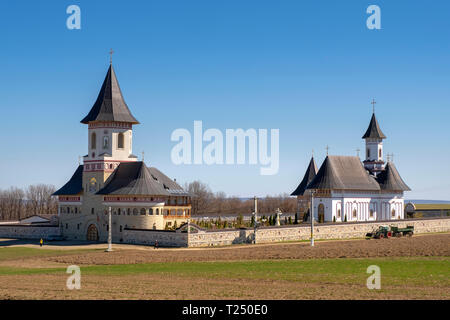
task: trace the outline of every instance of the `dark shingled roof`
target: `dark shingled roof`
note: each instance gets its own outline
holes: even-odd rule
[[[362,138],[364,139],[366,138],[370,138],[385,139],[386,137],[383,133],[380,128],[377,119],[376,121],[375,113],[373,113],[369,126]]]
[[[386,165],[384,170],[378,174],[377,178],[376,178],[382,190],[403,191],[409,191],[411,190],[405,183],[402,179],[397,170],[395,166],[392,162],[388,162]]]
[[[312,157],[302,180],[298,186],[295,190],[291,195],[292,196],[302,196],[304,193],[308,184],[313,180],[317,173],[317,167],[313,157]]]
[[[108,180],[106,184],[97,194],[106,195],[179,195],[190,196],[178,184],[155,168],[148,168],[143,162],[139,161],[140,162],[129,162],[121,163]]]
[[[111,121],[126,122],[134,124],[138,124],[138,122],[131,113],[123,98],[112,64],[110,66],[96,101],[87,116],[81,120],[81,123],[87,124],[91,121]]]
[[[327,156],[315,177],[307,187],[307,189],[330,189],[353,190],[379,191],[380,187],[374,177],[370,175],[363,166],[359,158],[355,156]]]
[[[61,195],[76,195],[83,191],[82,185],[82,181],[83,165],[79,165],[75,172],[69,181],[61,188],[54,193],[53,194],[54,196]]]

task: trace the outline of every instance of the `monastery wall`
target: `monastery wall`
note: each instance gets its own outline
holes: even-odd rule
[[[124,229],[123,234],[123,243],[149,245],[153,246],[157,240],[159,246],[168,247],[187,247],[188,238],[188,234],[186,232],[176,231],[154,230],[142,229]]]
[[[403,227],[410,225],[414,226],[416,234],[443,232],[450,232],[450,218],[445,219],[413,219],[397,221],[374,222],[352,223],[322,224],[315,224],[314,229],[314,236],[316,240],[327,239],[341,239],[364,238],[366,233],[371,232],[381,226],[389,225]],[[191,233],[189,239],[189,247],[202,247],[220,245],[228,245],[240,243],[250,243],[254,238],[253,229],[244,229],[242,230],[205,231],[196,233]],[[309,224],[302,224],[293,226],[268,227],[258,228],[256,234],[256,243],[265,243],[285,241],[291,241],[310,240],[311,229]]]
[[[42,239],[40,238],[46,239],[50,236],[60,236],[60,230],[59,226],[47,226],[25,225],[0,225],[0,238],[25,239]]]
[[[113,236],[113,241],[133,244],[154,245],[157,239],[159,246],[176,247],[203,247],[250,243],[254,242],[254,229],[239,229],[207,231],[202,229],[190,232],[188,239],[188,232],[141,229],[134,229],[124,228],[121,237],[122,241]],[[396,221],[350,223],[324,224],[315,224],[314,229],[315,240],[328,239],[341,239],[364,238],[366,233],[371,232],[381,226],[389,225],[403,227],[413,225],[415,229],[415,234],[450,232],[450,218],[440,218],[436,219],[412,219]],[[310,240],[310,224],[305,224],[287,226],[258,228],[256,234],[256,243],[267,243],[285,241]],[[50,236],[60,235],[60,228],[56,226],[8,225],[0,225],[0,238],[44,239]],[[107,240],[102,237],[102,242]]]

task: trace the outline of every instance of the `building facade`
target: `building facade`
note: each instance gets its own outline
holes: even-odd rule
[[[83,158],[83,164],[79,165],[72,177],[64,186],[53,194],[58,197],[58,210],[61,232],[65,238],[96,241],[106,241],[108,233],[108,212],[110,207],[112,214],[112,233],[114,241],[122,241],[123,229],[148,229],[161,230],[178,226],[186,222],[191,213],[191,196],[173,180],[154,167],[148,167],[132,153],[133,137],[133,125],[139,124],[130,111],[123,97],[112,65],[110,65],[97,99],[86,117],[80,121],[88,126],[88,152]]]
[[[303,179],[292,195],[298,197],[299,210],[306,210],[305,207],[312,211],[315,219],[320,222],[344,222],[394,220],[404,219],[404,192],[410,190],[401,177],[392,161],[384,162],[383,157],[383,141],[386,137],[382,132],[374,113],[368,128],[362,138],[365,139],[366,145],[365,159],[362,163],[357,156],[327,156],[317,172],[314,159],[311,160]]]

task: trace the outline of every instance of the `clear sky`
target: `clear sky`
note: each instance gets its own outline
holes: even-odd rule
[[[406,194],[406,198],[450,200],[450,110],[450,1],[265,1],[261,0],[75,1],[0,1],[0,100],[2,135],[0,166],[0,189],[13,185],[22,187],[35,183],[49,183],[59,187],[68,180],[76,168],[79,155],[87,154],[87,126],[80,123],[95,101],[109,64],[109,48],[114,49],[113,63],[125,99],[135,117],[142,123],[134,129],[134,153],[139,156],[144,149],[146,165],[155,166],[181,183],[198,179],[209,184],[213,190],[244,197],[293,192],[302,177],[313,150],[319,166],[323,162],[328,144],[332,155],[356,155],[356,148],[365,149],[361,138],[368,125],[372,111],[370,101],[375,97],[377,118],[385,135],[385,153],[394,153],[394,161],[401,175],[413,191]],[[277,175],[260,176],[259,165],[228,166],[173,165],[169,154],[175,143],[169,140],[174,129],[183,128],[193,131],[193,120],[202,120],[204,129],[280,129],[280,169]],[[71,3],[81,7],[81,30],[68,30],[66,9]],[[381,30],[368,30],[366,9],[371,3],[381,7]]]

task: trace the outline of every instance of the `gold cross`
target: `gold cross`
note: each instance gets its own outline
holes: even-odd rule
[[[112,56],[114,52],[112,48],[111,48],[109,52],[110,56],[110,64],[112,64]]]
[[[376,101],[373,99],[371,103],[373,106],[373,113],[375,113],[375,107]]]

